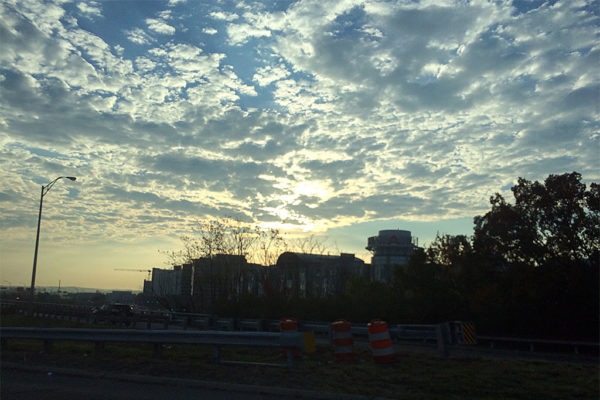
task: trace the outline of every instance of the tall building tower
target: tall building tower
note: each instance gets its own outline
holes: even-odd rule
[[[380,230],[378,236],[368,237],[368,243],[367,250],[371,251],[373,255],[371,261],[373,272],[373,279],[388,283],[392,282],[393,267],[397,265],[403,265],[407,264],[416,246],[412,242],[411,232],[403,230]]]

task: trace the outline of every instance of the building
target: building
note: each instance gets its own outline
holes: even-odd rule
[[[152,278],[150,286],[151,290],[150,295],[159,297],[170,296],[189,296],[191,293],[192,271],[192,264],[186,264],[182,266],[174,266],[172,270],[167,269],[153,268],[152,271]]]
[[[373,255],[371,260],[372,270],[372,274],[371,279],[387,283],[391,283],[393,279],[393,270],[394,266],[407,264],[416,246],[413,242],[410,231],[400,230],[380,230],[378,236],[369,237],[366,249],[372,252]]]
[[[245,293],[259,296],[264,294],[264,288],[263,284],[266,277],[267,267],[247,262],[245,256],[222,254],[218,254],[210,257],[205,257],[193,260],[193,276],[191,293],[201,310],[209,311],[217,300],[238,298]]]
[[[367,268],[362,260],[356,258],[354,254],[343,253],[338,256],[285,252],[278,258],[276,266],[269,275],[271,284],[281,292],[294,296],[306,297],[310,296],[321,297],[343,293],[347,282],[353,276],[363,276],[367,272]]]
[[[246,294],[257,296],[282,294],[291,296],[308,297],[324,297],[343,293],[349,280],[353,277],[361,277],[390,284],[393,282],[393,271],[395,266],[407,264],[416,246],[413,242],[410,231],[398,230],[381,230],[377,236],[368,238],[368,249],[373,253],[372,264],[366,264],[352,254],[328,255],[285,252],[279,256],[276,265],[268,267],[256,264],[248,263],[245,257],[238,255],[220,254],[194,259],[192,263],[174,267],[170,270],[156,268],[152,269],[152,281],[144,281],[144,295],[158,297],[179,296],[179,302],[190,301],[194,308],[210,313],[217,301],[237,299]]]
[[[143,285],[143,295],[146,296],[152,296],[153,290],[152,291],[153,285],[152,280],[146,280],[145,278]]]

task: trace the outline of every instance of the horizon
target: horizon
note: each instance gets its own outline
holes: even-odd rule
[[[541,182],[549,175],[578,171],[584,183],[600,182],[598,27],[600,20],[593,0],[568,1],[350,0],[219,1],[159,0],[112,1],[6,0],[0,4],[3,50],[0,56],[0,227],[0,280],[30,287],[41,187],[60,177],[77,177],[75,181],[60,178],[43,199],[36,285],[96,286],[139,291],[144,274],[113,271],[120,268],[143,269],[165,266],[168,259],[161,252],[181,249],[181,235],[192,234],[199,221],[230,217],[263,229],[277,228],[290,239],[315,236],[335,252],[351,253],[370,263],[366,239],[385,229],[407,229],[425,247],[439,234],[473,234],[473,218],[490,210],[489,198],[497,192],[512,201],[510,189],[520,177]]]
[[[114,269],[105,273],[118,277],[122,276],[127,277],[127,282],[134,282],[135,287],[131,286],[105,287],[90,287],[67,284],[54,284],[49,283],[36,285],[36,291],[39,290],[52,288],[58,290],[58,288],[76,288],[94,290],[120,290],[143,291],[143,282],[147,277],[147,272],[142,268],[138,271],[115,271]],[[23,287],[29,290],[30,282],[21,281],[20,284],[16,284],[3,278],[3,282],[0,286],[5,287]],[[367,264],[371,264],[371,253],[365,249],[363,253],[362,257],[355,253],[349,252],[359,259],[361,259]],[[166,261],[167,257],[162,257],[166,260],[160,265],[148,266],[147,269],[157,268],[168,269],[172,269],[176,264]],[[321,254],[337,255],[348,252],[339,249],[335,250],[330,246]],[[436,233],[428,236],[432,242],[436,234],[465,234],[461,232],[452,233],[435,231]],[[415,223],[416,228],[422,225],[427,226],[435,223]],[[387,227],[379,230],[395,230],[393,229],[407,230],[407,229]],[[419,247],[425,247],[431,242],[422,243],[419,238]],[[447,228],[454,229],[455,222],[451,221]],[[411,235],[414,241],[417,238],[411,230]],[[296,252],[298,249],[289,249],[281,251],[289,251]],[[368,237],[364,237],[364,242],[366,246]],[[378,231],[368,236],[377,236]],[[325,238],[323,245],[327,246],[328,244]],[[355,230],[360,226],[355,226],[351,228]],[[368,223],[369,226],[376,223]],[[141,277],[135,280],[134,277]],[[10,285],[5,285],[5,283],[10,283]],[[418,229],[426,229],[422,227]],[[439,225],[444,227],[444,224]]]

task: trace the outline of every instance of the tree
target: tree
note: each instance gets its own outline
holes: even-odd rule
[[[218,254],[233,255],[244,257],[250,261],[260,263],[267,266],[274,264],[278,256],[288,247],[285,239],[278,229],[264,229],[256,225],[249,224],[233,218],[216,218],[199,222],[190,235],[184,235],[180,237],[183,245],[182,249],[177,251],[158,251],[167,256],[169,265],[177,265],[190,263],[195,259],[204,257],[211,258]],[[322,242],[312,237],[297,242],[303,243],[306,248],[314,249],[322,246]]]
[[[252,248],[258,237],[259,233],[258,227],[243,222],[237,219],[231,218],[226,218],[220,222],[220,231],[223,236],[224,247],[221,252],[225,254],[230,254],[247,258],[252,250]]]
[[[597,183],[591,183],[588,190],[577,172],[550,176],[543,183],[530,181],[520,178],[512,190],[515,200],[514,204],[507,203],[499,193],[491,198],[491,211],[475,218],[473,247],[480,259],[492,264],[492,271],[501,271],[498,292],[497,304],[501,304],[499,314],[507,330],[511,326],[519,331],[505,333],[580,339],[597,337],[599,325],[598,316],[598,276],[600,268],[600,193]]]
[[[477,252],[495,256],[507,264],[519,264],[536,267],[550,263],[567,264],[587,264],[598,265],[600,253],[600,192],[597,184],[591,183],[589,191],[581,180],[581,175],[576,172],[559,175],[550,175],[543,184],[519,178],[518,184],[511,189],[515,198],[515,204],[510,204],[498,193],[489,200],[493,208],[485,215],[475,217],[474,246]]]
[[[180,238],[183,244],[183,249],[176,251],[158,251],[168,257],[168,265],[179,265],[191,263],[196,259],[203,257],[211,257],[217,254],[234,254],[228,248],[235,247],[233,241],[226,242],[226,237],[228,226],[225,219],[213,219],[205,221],[198,221],[198,227],[193,228],[192,235],[182,235]]]
[[[327,238],[322,238],[316,237],[313,233],[307,237],[297,238],[291,242],[291,247],[296,251],[307,254],[324,254],[329,252],[328,244],[327,246],[326,242]]]
[[[428,261],[435,264],[448,266],[453,264],[466,255],[472,253],[472,246],[470,238],[464,235],[441,235],[437,234],[435,239],[426,251]]]
[[[284,252],[286,245],[285,240],[278,229],[271,228],[264,230],[260,230],[256,242],[255,259],[261,264],[265,266],[271,266],[275,264],[279,255]]]

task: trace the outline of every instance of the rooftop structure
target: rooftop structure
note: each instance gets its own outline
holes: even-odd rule
[[[391,282],[393,267],[397,265],[403,265],[407,264],[416,246],[413,242],[410,231],[400,230],[380,230],[378,236],[369,237],[366,249],[372,252],[373,255],[371,261],[373,272],[373,278],[380,281]]]

